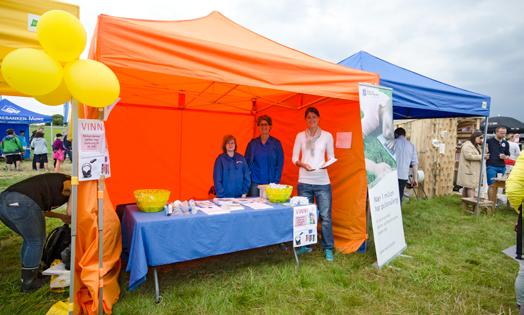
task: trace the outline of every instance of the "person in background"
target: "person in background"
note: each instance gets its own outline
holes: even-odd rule
[[[505,161],[513,161],[510,163],[506,163],[506,165],[514,165],[521,152],[520,145],[520,135],[518,134],[510,134],[507,136],[507,140],[509,145],[510,156],[508,160]]]
[[[272,118],[266,115],[258,117],[257,122],[260,132],[260,136],[251,140],[248,145],[245,152],[245,158],[251,171],[251,187],[248,195],[252,197],[259,197],[259,192],[258,185],[273,183],[279,183],[281,178],[284,159],[283,149],[280,141],[269,135],[272,127]]]
[[[6,162],[8,170],[21,170],[20,167],[21,155],[24,151],[23,147],[19,139],[16,135],[13,129],[6,129],[6,136],[2,139],[1,144],[1,149],[2,153],[5,157]]]
[[[43,132],[37,131],[31,143],[31,147],[34,148],[34,153],[33,158],[37,170],[40,170],[43,163],[44,168],[42,169],[48,170],[48,160],[47,153],[48,155],[47,145],[47,141],[45,140]]]
[[[217,198],[231,198],[246,197],[251,185],[251,177],[248,165],[244,157],[240,154],[236,152],[237,146],[236,138],[231,135],[226,135],[224,138],[222,148],[223,153],[218,156],[215,161],[213,173],[214,186]]]
[[[67,133],[66,133],[63,139],[64,146],[65,150],[65,158],[69,158],[70,162],[72,162],[72,143],[69,139],[69,137]]]
[[[482,161],[482,145],[484,138],[482,132],[477,130],[473,132],[468,141],[464,142],[461,148],[457,177],[457,185],[462,186],[462,196],[466,198],[471,198],[475,197],[475,189],[478,188],[480,174]],[[489,154],[485,154],[485,159],[489,159]]]
[[[58,218],[65,223],[70,223],[71,205],[68,201],[71,193],[71,185],[70,176],[56,173],[42,174],[31,177],[8,187],[0,195],[0,219],[5,225],[23,238],[23,243],[21,249],[21,288],[23,292],[32,292],[43,285],[39,278],[40,264],[46,236],[44,216]],[[67,214],[56,213],[51,211],[68,202]]]
[[[19,132],[18,137],[22,145],[23,149],[23,151],[21,155],[21,160],[24,160],[25,153],[28,147],[28,144],[26,136],[24,130],[19,130]]]
[[[410,167],[412,168],[413,175],[411,179],[411,183],[412,187],[417,187],[418,183],[417,181],[418,167],[418,159],[416,149],[412,143],[406,139],[406,132],[404,128],[398,128],[394,131],[395,141],[393,150],[397,164],[397,169],[399,190],[400,202],[402,204],[404,194],[404,190],[409,179]]]
[[[496,128],[495,137],[491,138],[486,141],[487,147],[489,154],[489,158],[486,162],[486,168],[487,184],[490,186],[488,195],[491,195],[491,191],[493,188],[491,186],[498,174],[504,175],[506,172],[505,160],[509,159],[510,155],[509,144],[505,139],[506,133],[507,131],[505,127],[500,126]]]
[[[522,210],[522,205],[524,201],[524,155],[520,155],[517,159],[515,165],[506,182],[505,188],[509,203],[514,210],[518,213]],[[515,280],[515,289],[517,306],[520,310],[520,314],[524,314],[524,262],[519,261],[520,268]],[[518,219],[514,231],[519,232],[518,223]],[[516,236],[524,242],[523,234]]]
[[[334,258],[333,252],[334,248],[334,240],[332,228],[332,189],[327,168],[323,166],[326,162],[326,154],[328,160],[335,160],[333,136],[328,132],[321,129],[319,125],[320,115],[319,111],[314,107],[308,107],[305,112],[305,118],[307,127],[305,131],[299,132],[296,137],[293,148],[292,161],[299,169],[298,187],[297,188],[299,196],[307,197],[310,203],[316,202],[320,218],[322,221],[321,225],[322,229],[322,246],[324,250],[325,258],[328,262],[332,262]],[[302,246],[297,250],[297,254],[304,254],[313,251],[309,246]]]
[[[54,141],[52,146],[54,163],[54,170],[55,172],[59,172],[62,164],[64,160],[65,151],[64,144],[62,140],[62,134],[58,133],[56,135],[55,141]]]
[[[32,168],[35,172],[36,171],[38,170],[36,161],[34,157],[34,147],[30,144],[33,143],[33,139],[35,138],[37,132],[42,132],[40,133],[44,134],[44,128],[42,127],[37,128],[39,129],[33,130],[33,131],[31,136],[29,140],[30,148],[33,152]],[[42,162],[40,162],[40,167],[38,168],[43,169],[44,167],[44,163]]]

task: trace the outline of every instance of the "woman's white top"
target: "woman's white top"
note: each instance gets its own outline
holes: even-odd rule
[[[315,171],[308,171],[302,167],[299,168],[299,183],[317,185],[325,185],[330,184],[330,181],[327,169],[319,169],[327,160],[334,158],[334,149],[333,136],[329,132],[321,130],[319,135],[315,137],[307,137],[305,131],[298,133],[296,137],[293,149],[292,161],[294,165],[299,159],[303,163],[309,164]]]
[[[516,143],[512,141],[509,141],[510,159],[515,160],[519,157],[520,153],[521,152],[519,143]]]

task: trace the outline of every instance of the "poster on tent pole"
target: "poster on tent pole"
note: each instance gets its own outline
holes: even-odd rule
[[[94,119],[79,119],[78,122],[77,135],[76,139],[78,139],[78,154],[79,158],[77,162],[79,169],[79,181],[98,180],[102,174],[106,178],[110,177],[110,167],[109,156],[106,145],[105,132],[105,126],[103,121]]]
[[[369,203],[377,260],[377,264],[379,268],[386,264],[395,257],[401,254],[406,247],[401,210],[396,163],[393,151],[394,143],[394,133],[392,99],[392,90],[384,87],[360,83],[359,88],[361,118],[364,140],[364,150],[368,188]]]
[[[315,204],[310,205],[293,207],[293,243],[294,247],[299,247],[303,246],[317,243],[317,208]]]

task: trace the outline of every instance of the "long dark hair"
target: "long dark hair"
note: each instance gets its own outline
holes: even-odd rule
[[[471,135],[469,139],[469,140],[477,150],[481,154],[479,146],[475,141],[477,137],[483,136],[483,132],[479,130],[475,130]]]

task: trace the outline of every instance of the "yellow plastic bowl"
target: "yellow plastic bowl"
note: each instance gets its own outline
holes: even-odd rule
[[[273,188],[269,186],[266,187],[265,192],[267,197],[270,202],[277,203],[283,203],[288,201],[291,195],[293,190],[293,186],[288,185],[284,188]]]
[[[160,189],[141,189],[134,191],[134,196],[138,207],[140,211],[147,212],[157,212],[162,210],[168,201],[170,194],[170,190]]]

